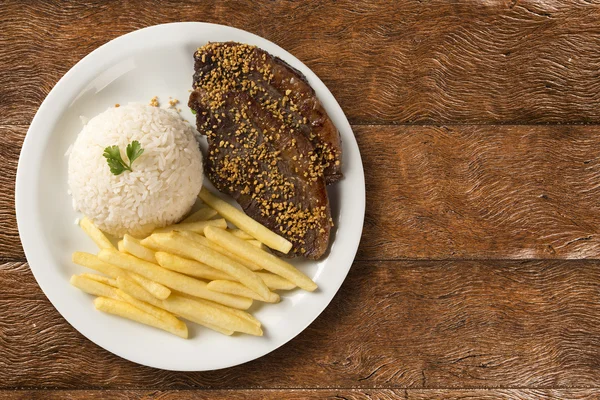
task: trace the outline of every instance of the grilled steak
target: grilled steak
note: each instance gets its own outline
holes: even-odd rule
[[[327,250],[332,223],[326,189],[326,184],[341,180],[341,144],[338,132],[303,75],[281,60],[254,46],[229,42],[225,43],[211,43],[198,49],[194,55],[195,61],[194,89],[190,96],[189,105],[196,113],[196,120],[198,131],[208,137],[209,149],[205,164],[206,173],[217,189],[234,197],[247,214],[292,242],[293,246],[291,253],[314,259],[321,257]]]

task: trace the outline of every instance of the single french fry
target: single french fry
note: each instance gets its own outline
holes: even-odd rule
[[[157,300],[139,287],[126,279],[118,278],[117,282],[119,289],[140,300],[145,301],[153,305],[164,309],[191,321],[210,327],[218,327],[227,331],[235,331],[242,332],[254,335],[262,336],[262,330],[257,326],[242,318],[238,317],[233,314],[194,300],[190,297],[186,297],[176,294],[172,294],[167,300]]]
[[[185,223],[209,220],[214,217],[218,214],[214,209],[207,207],[202,207],[181,221],[181,223]]]
[[[164,251],[152,238],[152,236],[148,236],[140,241],[140,244],[150,249],[155,252]]]
[[[159,264],[164,268],[198,278],[210,280],[224,279],[229,280],[233,279],[231,276],[219,270],[213,268],[207,265],[194,260],[191,260],[168,253],[164,252],[156,252],[155,256]]]
[[[105,274],[115,279],[119,276],[122,276],[133,279],[156,297],[160,299],[167,298],[170,294],[170,290],[165,286],[150,280],[133,272],[126,271],[114,265],[102,261],[95,255],[83,252],[74,252],[72,256],[72,261],[75,263]]]
[[[139,309],[124,301],[103,297],[97,297],[94,302],[95,308],[101,311],[126,318],[137,322],[164,330],[183,338],[188,338],[188,332],[187,327],[184,323],[183,326],[179,324],[175,325],[170,324],[158,318]]]
[[[218,326],[207,323],[203,323],[195,322],[205,327],[218,332],[225,335],[229,336],[233,335],[234,331],[226,329],[223,328]]]
[[[237,309],[235,309],[207,300],[190,296],[186,294],[178,294],[184,297],[188,297],[196,301],[219,309],[233,314],[248,321],[252,323],[258,327],[261,327],[261,322],[248,312]]]
[[[124,249],[124,244],[123,240],[119,240],[117,244],[117,249],[122,252],[126,252],[125,247]]]
[[[222,229],[211,227],[210,226],[205,229],[205,237],[210,240],[215,242],[221,246],[242,258],[258,262],[263,268],[288,280],[305,290],[313,291],[318,287],[311,279],[290,264],[280,259],[273,255],[259,249],[248,243],[244,240],[236,237],[230,233]]]
[[[109,248],[115,248],[111,242],[100,229],[97,228],[89,218],[85,217],[80,220],[80,226],[84,231],[96,244],[100,249]]]
[[[107,277],[101,275],[88,273],[83,273],[79,275],[79,276],[99,282],[109,286],[116,287],[116,279]]]
[[[257,240],[247,240],[247,242],[260,249],[264,251],[267,251],[268,247],[264,245],[264,244]]]
[[[212,249],[201,244],[196,241],[189,239],[178,233],[173,232],[171,233],[160,233],[151,235],[152,239],[160,246],[164,246],[171,253],[196,260],[226,273],[255,292],[264,299],[268,299],[270,291],[261,279],[252,271],[243,265]],[[177,287],[173,289],[179,290]]]
[[[112,278],[116,279],[120,275],[127,275],[127,272],[122,270],[115,266],[106,263],[99,260],[97,256],[89,253],[83,252],[74,252],[72,255],[72,261],[76,264],[89,268],[107,275]]]
[[[292,247],[291,242],[259,223],[228,203],[214,195],[206,188],[202,186],[199,196],[206,204],[214,209],[223,217],[234,224],[235,226],[266,245],[271,248],[279,251],[285,254],[289,252]]]
[[[212,249],[237,262],[245,266],[249,269],[253,271],[261,270],[263,268],[251,261],[246,260],[235,255],[225,249],[217,244],[213,242],[208,240],[203,236],[197,233],[189,231],[183,231],[178,233],[186,238],[194,240],[202,245]]]
[[[127,234],[125,234],[123,238],[123,247],[126,252],[136,257],[149,262],[157,263],[155,256],[153,251],[145,247],[140,244],[140,240],[133,237]],[[119,247],[119,251],[122,251]]]
[[[278,275],[268,272],[255,272],[263,280],[270,290],[290,290],[298,287],[293,283]]]
[[[169,324],[175,326],[179,326],[183,330],[184,323],[178,319],[171,313],[163,309],[148,303],[140,300],[126,293],[120,289],[116,289],[116,293],[118,297],[122,300],[147,313],[155,317],[160,319]]]
[[[113,298],[117,299],[118,297],[116,292],[114,288],[110,286],[92,279],[87,278],[82,276],[74,275],[70,278],[70,283],[74,286],[87,293],[97,296],[101,296]]]
[[[249,308],[252,303],[252,299],[219,293],[219,296],[215,296],[216,292],[211,291],[206,288],[206,282],[166,269],[160,266],[114,250],[104,249],[100,251],[98,256],[101,260],[111,264],[117,265],[124,269],[135,273],[173,289],[195,296],[200,297],[236,308],[243,309]]]
[[[158,299],[165,299],[169,297],[171,290],[167,287],[158,282],[156,282],[141,275],[130,271],[128,271],[128,275],[135,281],[143,287]]]
[[[227,280],[215,280],[208,283],[207,288],[214,291],[224,293],[252,298],[252,299],[269,303],[277,303],[280,301],[280,297],[276,293],[270,292],[269,298],[265,299],[261,298],[259,295],[238,282],[231,281]]]
[[[239,238],[246,240],[255,240],[252,236],[243,231],[239,229],[235,228],[236,229],[227,229],[227,231]]]
[[[182,223],[171,225],[163,228],[159,228],[154,231],[154,233],[166,233],[174,231],[189,231],[196,232],[202,234],[205,227],[208,226],[213,226],[225,229],[228,226],[224,218],[212,220]]]

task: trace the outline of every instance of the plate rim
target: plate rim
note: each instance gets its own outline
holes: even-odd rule
[[[134,363],[160,369],[176,371],[195,371],[216,370],[240,365],[260,358],[283,346],[301,333],[321,315],[339,291],[353,263],[360,243],[364,222],[366,203],[366,194],[363,164],[355,135],[343,110],[331,92],[314,72],[296,57],[275,43],[262,37],[247,31],[229,26],[204,22],[176,22],[155,25],[132,31],[108,41],[91,52],[80,60],[63,75],[50,91],[38,109],[27,131],[20,153],[15,182],[15,209],[19,236],[30,269],[37,283],[50,303],[71,326],[88,340],[109,352]],[[279,51],[285,61],[292,60],[302,66],[304,75],[308,71],[316,82],[326,90],[326,94],[341,113],[342,125],[352,133],[358,158],[358,167],[362,184],[353,190],[360,204],[360,227],[356,229],[357,237],[346,252],[351,255],[351,260],[345,270],[340,272],[340,282],[330,298],[320,304],[319,308],[301,329],[260,355],[217,368],[174,368],[150,364],[124,355],[99,343],[82,330],[57,305],[42,276],[41,261],[37,259],[31,230],[36,220],[41,221],[34,199],[39,196],[39,171],[41,167],[41,157],[31,159],[37,144],[39,149],[49,139],[61,113],[57,111],[52,117],[52,109],[64,109],[68,101],[58,99],[61,91],[68,90],[68,81],[106,48],[127,40],[151,30],[172,29],[184,25],[192,25],[207,28],[215,28],[229,30],[233,33],[241,34],[255,41],[267,42]],[[41,144],[34,143],[34,138],[43,140]],[[44,123],[53,129],[40,127]],[[28,184],[33,187],[26,190]],[[60,107],[54,106],[56,101]]]

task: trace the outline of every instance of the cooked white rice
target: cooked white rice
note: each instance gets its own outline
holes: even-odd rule
[[[88,121],[78,136],[70,152],[68,170],[68,184],[73,197],[74,208],[90,218],[102,230],[118,237],[127,233],[137,236],[146,235],[154,229],[176,222],[188,212],[195,202],[203,181],[202,168],[202,157],[192,127],[173,111],[140,104],[130,104],[122,107],[112,107]],[[112,175],[103,153],[106,146],[119,145],[123,160],[127,163],[126,146],[134,140],[139,141],[144,152],[132,165],[132,171],[125,171],[119,175]]]

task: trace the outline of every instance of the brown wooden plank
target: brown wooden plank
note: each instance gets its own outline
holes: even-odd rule
[[[569,126],[478,126],[414,127],[356,127],[356,131],[366,173],[367,201],[366,220],[359,258],[364,259],[428,258],[440,259],[453,258],[504,258],[509,259],[548,258],[597,258],[600,253],[600,209],[596,199],[600,194],[600,138],[595,127]]]
[[[594,387],[584,389],[557,389],[553,390],[521,389],[462,390],[458,389],[409,390],[393,389],[296,389],[284,390],[280,389],[268,390],[203,390],[169,391],[117,390],[78,390],[74,391],[52,390],[34,390],[0,391],[0,400],[81,400],[103,400],[108,398],[116,400],[125,399],[156,400],[182,400],[227,399],[231,400],[246,399],[281,400],[327,399],[358,400],[418,400],[422,399],[433,400],[439,399],[450,400],[476,399],[485,400],[510,400],[514,399],[527,400],[590,400],[598,398],[600,391]]]
[[[487,259],[599,258],[600,254],[600,185],[600,138],[594,126],[480,126],[427,127],[407,126],[356,126],[355,131],[361,151],[365,169],[367,190],[367,205],[365,226],[358,258],[365,260],[406,259]],[[2,150],[0,154],[0,182],[6,192],[0,199],[0,256],[7,260],[24,260],[14,216],[13,195],[16,164],[26,127],[0,127]]]
[[[0,295],[0,299],[28,299],[45,300],[45,296],[39,287],[38,287],[34,277],[30,270],[29,265],[25,262],[4,262],[0,264],[0,273],[2,285],[2,295]]]
[[[16,173],[20,151],[25,135],[27,128],[20,126],[6,126],[0,125],[0,172],[0,186],[2,189],[2,195],[0,195],[0,260],[4,260],[19,259],[23,258],[23,251],[21,247],[16,220],[14,194],[15,196],[15,185]]]
[[[491,123],[600,122],[600,57],[597,50],[600,45],[600,26],[597,22],[600,5],[585,1],[461,1],[399,2],[362,0],[289,2],[191,1],[174,4],[161,2],[141,6],[136,2],[81,1],[77,2],[48,1],[4,1],[0,13],[1,46],[0,61],[0,112],[5,123],[28,124],[39,105],[51,88],[65,72],[85,55],[111,39],[136,29],[160,23],[180,21],[208,21],[242,28],[271,40],[293,53],[317,73],[332,90],[353,123],[452,122]]]
[[[552,389],[548,390],[532,389],[502,389],[480,390],[445,389],[437,390],[408,390],[406,393],[406,400],[464,400],[468,399],[489,400],[512,400],[516,399],[523,400],[588,400],[597,399],[600,393],[597,388],[590,388],[588,389]]]
[[[12,286],[17,279],[23,288],[14,296],[11,289],[0,294],[0,388],[45,388],[80,389],[84,388],[168,390],[173,389],[392,388],[451,388],[459,385],[465,388],[534,388],[599,387],[600,381],[600,261],[547,261],[432,261],[356,262],[340,292],[320,317],[304,332],[285,346],[258,360],[230,369],[198,373],[178,373],[143,367],[118,358],[85,339],[66,323],[43,296],[25,268],[5,264],[0,270],[0,287]]]

